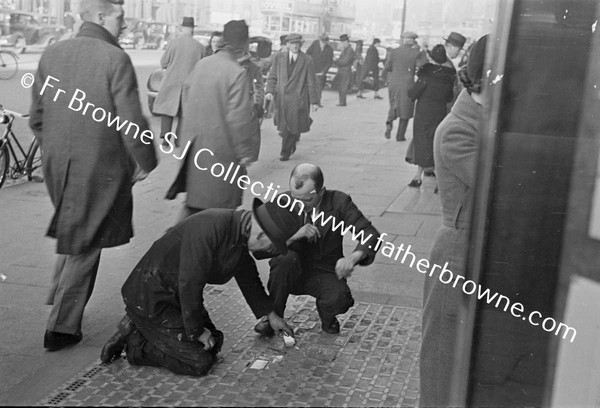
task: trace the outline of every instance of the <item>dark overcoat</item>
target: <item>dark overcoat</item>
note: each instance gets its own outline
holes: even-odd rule
[[[274,123],[279,131],[283,132],[286,128],[292,134],[298,134],[308,132],[312,123],[310,116],[310,105],[319,103],[317,91],[314,64],[312,58],[300,51],[295,64],[291,73],[288,72],[289,51],[277,53],[274,57],[267,81],[266,93],[274,94]]]
[[[414,102],[408,97],[408,91],[413,85],[415,81],[414,78],[417,68],[427,62],[426,54],[417,48],[409,45],[402,45],[388,54],[385,65],[385,70],[388,71],[387,77],[390,102],[390,107],[396,112],[395,116],[405,120],[413,117],[414,109]]]
[[[210,169],[217,162],[227,169],[231,163],[238,164],[242,158],[251,158],[256,152],[256,141],[252,132],[252,102],[250,98],[250,82],[244,69],[238,63],[234,55],[229,48],[225,47],[214,54],[199,61],[188,77],[184,85],[183,119],[182,128],[186,138],[192,142],[193,146],[186,157],[187,174],[186,187],[187,195],[186,204],[191,207],[200,209],[215,208],[228,208],[233,209],[241,205],[243,192],[237,185],[237,178],[246,173],[244,168],[238,172],[233,183],[212,175]],[[202,149],[209,149],[198,155],[195,161],[195,155]]]
[[[170,332],[175,342],[180,334],[186,338],[197,338],[211,323],[204,306],[203,295],[206,284],[217,285],[224,284],[234,277],[256,318],[269,314],[273,309],[272,303],[265,292],[254,261],[248,252],[247,239],[242,232],[243,210],[210,209],[194,214],[172,228],[161,238],[156,241],[137,264],[124,284],[121,291],[128,312],[134,320],[144,322],[144,326]]]
[[[329,70],[333,64],[334,53],[331,45],[327,44],[321,49],[320,41],[317,39],[310,45],[306,52],[306,54],[312,58],[315,66],[315,71],[317,74],[321,74],[325,75]]]
[[[166,69],[164,77],[161,84],[160,89],[153,106],[154,113],[173,117],[178,115],[180,108],[181,96],[183,84],[191,71],[197,62],[206,55],[206,51],[203,45],[189,36],[181,36],[170,40],[160,62],[162,68]]]
[[[456,73],[453,68],[427,63],[418,70],[418,79],[414,86],[408,90],[409,97],[416,102],[413,130],[413,136],[414,156],[411,163],[424,167],[434,167],[433,146],[433,140],[436,128],[447,114],[447,104],[454,99],[453,89]]]
[[[142,114],[135,71],[128,55],[120,48],[116,39],[105,28],[90,22],[84,22],[76,38],[60,42],[46,49],[41,58],[33,86],[30,125],[38,138],[44,155],[43,166],[45,181],[55,210],[47,234],[57,239],[57,254],[79,254],[91,247],[111,247],[127,243],[133,235],[132,224],[132,177],[137,163],[145,172],[156,168],[157,161],[153,142],[146,137],[142,143],[140,134],[149,127]],[[108,114],[114,121],[117,116],[123,127],[118,131],[116,121],[108,126]],[[83,91],[85,95],[83,102],[73,101],[74,97],[83,98]],[[46,79],[54,88],[47,86],[41,94]],[[92,104],[84,113],[85,106],[88,102]],[[139,127],[137,138],[135,125]]]

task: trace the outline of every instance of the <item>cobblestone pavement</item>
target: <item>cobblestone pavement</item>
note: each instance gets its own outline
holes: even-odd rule
[[[263,338],[252,331],[256,321],[243,301],[235,283],[231,282],[224,286],[212,287],[206,292],[207,307],[216,326],[226,334],[219,362],[206,377],[198,378],[176,375],[164,369],[132,366],[123,358],[110,365],[104,365],[97,361],[38,404],[57,406],[332,406],[416,406],[418,398],[418,354],[420,342],[421,311],[414,308],[359,302],[345,314],[338,316],[342,328],[339,336],[325,334],[321,330],[313,298],[307,296],[291,297],[286,314],[296,331],[296,346],[285,348],[281,337]]]

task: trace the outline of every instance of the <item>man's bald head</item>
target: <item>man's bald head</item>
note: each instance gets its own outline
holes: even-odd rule
[[[307,184],[312,184],[312,188],[318,192],[321,190],[324,184],[324,177],[322,171],[319,166],[309,163],[303,163],[296,166],[292,171],[290,178],[290,189],[292,192],[296,190],[303,190],[309,187]],[[312,183],[308,182],[312,180]]]

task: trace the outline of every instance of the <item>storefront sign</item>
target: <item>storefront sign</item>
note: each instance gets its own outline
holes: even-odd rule
[[[261,4],[261,8],[262,12],[267,11],[293,12],[293,2],[291,1],[264,0],[262,0]]]

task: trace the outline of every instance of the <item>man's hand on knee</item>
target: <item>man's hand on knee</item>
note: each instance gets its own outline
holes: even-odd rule
[[[279,316],[273,311],[269,313],[268,317],[271,328],[275,331],[275,333],[283,332],[292,337],[294,337],[294,333],[292,328],[287,324],[283,318]]]
[[[216,342],[210,330],[204,328],[204,332],[197,338],[198,341],[204,345],[204,350],[207,351],[211,349],[215,346]]]

